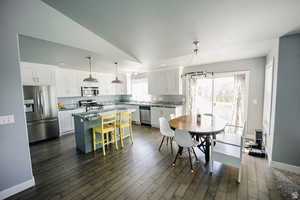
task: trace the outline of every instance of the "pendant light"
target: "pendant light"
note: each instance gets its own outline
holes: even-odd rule
[[[202,78],[213,77],[214,73],[213,72],[201,71],[195,71],[193,72],[188,72],[181,75],[182,78],[192,79],[197,78]],[[199,42],[200,41],[196,40],[191,43],[195,46],[194,47],[191,61],[193,61],[189,64],[192,65],[196,63],[194,62],[198,55],[199,51]],[[189,66],[188,64],[187,66]]]
[[[92,71],[91,60],[92,60],[91,56],[89,56],[85,58],[89,60],[90,72],[89,77],[86,78],[82,81],[87,82],[94,82],[94,83],[99,81],[97,79],[92,77]]]
[[[115,74],[116,76],[115,80],[112,81],[112,83],[117,84],[121,84],[122,82],[122,81],[118,79],[118,62],[113,63],[116,65],[116,70]]]

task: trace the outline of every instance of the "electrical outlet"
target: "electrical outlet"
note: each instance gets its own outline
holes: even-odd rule
[[[5,116],[0,116],[0,125],[10,124],[15,123],[14,116],[15,115],[7,115]]]

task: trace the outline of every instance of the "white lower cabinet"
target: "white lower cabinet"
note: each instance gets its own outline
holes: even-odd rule
[[[182,106],[170,107],[164,107],[152,106],[151,109],[151,126],[154,127],[159,128],[159,118],[162,117],[167,118],[165,119],[170,120],[170,114],[175,114],[175,116],[179,116],[182,115]]]
[[[136,111],[132,113],[132,121],[136,124],[140,124],[140,115],[139,106],[137,105],[126,105],[125,107],[129,109],[135,109]]]
[[[71,110],[59,111],[58,114],[59,124],[60,136],[61,136],[74,130],[74,120],[72,114],[77,113],[85,112],[85,109],[83,108],[78,108],[80,109]]]

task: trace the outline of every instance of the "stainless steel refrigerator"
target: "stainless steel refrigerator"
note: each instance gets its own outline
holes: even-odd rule
[[[30,143],[36,142],[52,138],[55,138],[59,136],[58,112],[56,105],[56,99],[55,88],[51,86],[23,86],[24,100],[24,105],[26,116],[28,134]]]

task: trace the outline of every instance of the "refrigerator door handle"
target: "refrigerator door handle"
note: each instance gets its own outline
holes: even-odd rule
[[[40,106],[40,110],[42,118],[44,118],[44,105],[43,107],[44,103],[44,100],[42,96],[42,91],[39,91]]]
[[[36,100],[36,112],[40,115],[40,105],[39,92],[38,88],[35,88],[35,92],[34,90],[35,94]],[[40,117],[42,116],[38,116]]]

